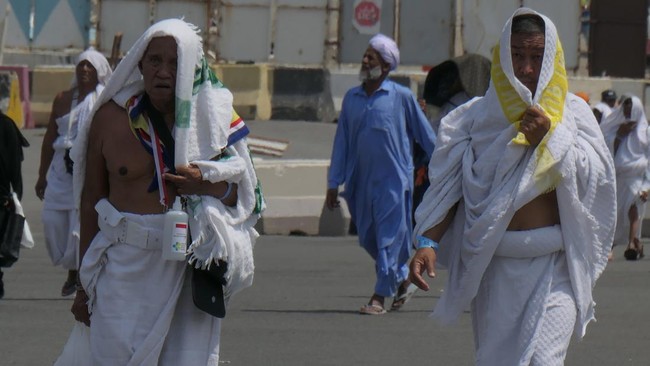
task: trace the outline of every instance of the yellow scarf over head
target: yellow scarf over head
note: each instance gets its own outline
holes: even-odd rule
[[[552,58],[547,57],[547,52],[553,52],[546,47],[543,63],[552,63],[552,73],[549,73],[550,78],[548,82],[543,88],[540,95],[535,104],[540,107],[550,120],[550,128],[546,135],[536,149],[536,158],[537,162],[534,177],[536,184],[541,192],[553,190],[559,181],[559,175],[551,169],[555,163],[555,159],[548,150],[547,143],[558,124],[562,122],[568,85],[565,67],[563,50],[560,41],[555,32],[549,32],[548,20],[544,19],[547,25],[545,37],[555,37],[555,52]],[[508,121],[513,124],[517,132],[524,113],[530,106],[522,97],[513,85],[504,71],[501,61],[501,49],[503,40],[511,37],[502,37],[502,41],[494,48],[491,72],[492,82],[504,114]],[[530,145],[523,133],[518,132],[511,142],[520,145]],[[539,84],[543,85],[542,75],[541,71]],[[510,31],[510,21],[507,26],[507,31]],[[509,43],[506,49],[510,49]]]

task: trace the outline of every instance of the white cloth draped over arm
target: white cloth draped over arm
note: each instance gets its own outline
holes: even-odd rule
[[[257,179],[245,140],[241,140],[226,149],[226,157],[216,161],[199,160],[191,162],[199,167],[205,180],[212,182],[225,181],[237,184],[238,203],[233,207],[228,207],[215,197],[207,196],[190,196],[188,211],[190,215],[190,226],[193,240],[188,249],[190,256],[189,262],[198,268],[205,268],[212,264],[214,260],[222,260],[228,263],[226,275],[227,284],[225,290],[226,298],[252,284],[254,268],[253,257],[253,247],[258,234],[253,227],[258,217],[254,212],[256,205],[256,193]]]
[[[567,104],[575,119],[576,133],[576,141],[562,161],[560,171],[564,182],[557,187],[557,197],[560,210],[560,218],[572,285],[578,310],[578,320],[576,324],[575,335],[578,339],[584,336],[588,322],[594,319],[594,303],[592,293],[593,287],[607,264],[607,259],[612,243],[616,221],[616,189],[614,165],[597,123],[588,105],[577,97],[569,94]]]

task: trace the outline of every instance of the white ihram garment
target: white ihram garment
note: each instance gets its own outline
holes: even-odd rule
[[[584,336],[587,324],[594,318],[593,286],[606,265],[615,223],[615,188],[613,163],[591,109],[583,100],[570,93],[563,94],[564,104],[559,121],[536,149],[512,142],[518,131],[502,109],[493,79],[485,97],[474,99],[453,111],[442,120],[436,146],[429,168],[430,185],[416,213],[415,235],[420,235],[441,222],[454,205],[459,204],[451,225],[441,240],[437,258],[439,266],[449,269],[449,281],[432,315],[446,323],[454,322],[478,295],[507,284],[496,283],[509,280],[503,274],[511,271],[522,278],[520,292],[547,297],[538,301],[538,306],[552,302],[554,291],[540,290],[534,280],[542,276],[548,284],[561,284],[568,273],[571,291],[558,291],[565,294],[563,302],[572,300],[575,308],[573,333],[579,338]],[[498,256],[498,247],[509,234],[506,229],[516,211],[535,198],[554,188],[557,196],[561,225],[561,235],[564,251],[531,256],[530,262],[536,262],[534,271]],[[533,350],[513,345],[509,348],[514,363],[492,362],[487,360],[479,365],[528,365],[535,353],[544,354],[557,345],[548,338],[540,335],[547,330],[561,338],[565,335],[564,330],[543,329],[544,322],[539,319],[539,310],[526,312],[527,296],[491,299],[511,309],[524,343],[530,344]],[[509,82],[526,105],[537,105],[556,72],[554,58],[559,43],[552,21],[538,13],[544,19],[546,27],[544,59],[535,97],[514,76],[510,52],[510,19],[504,28],[500,51],[501,67]],[[493,317],[489,308],[481,313],[474,313],[475,325],[480,329],[485,317]],[[483,356],[483,338],[477,333],[477,355]],[[538,14],[529,9],[519,8],[513,16],[529,13]],[[569,340],[559,340],[562,349]],[[497,339],[485,344],[488,349]],[[482,294],[477,300],[486,299]]]
[[[104,198],[96,206],[100,230],[85,255],[80,271],[82,283],[89,297],[89,307],[91,314],[90,342],[93,365],[202,365],[217,365],[219,354],[220,319],[196,309],[192,301],[190,275],[185,276],[188,267],[185,261],[164,261],[161,252],[164,215],[141,215],[119,212]]]
[[[228,147],[233,112],[232,95],[210,72],[202,50],[202,41],[195,27],[179,19],[167,19],[154,24],[138,39],[117,68],[90,114],[89,120],[103,104],[112,100],[123,107],[128,99],[144,92],[144,83],[138,66],[152,38],[171,35],[176,40],[178,60],[175,95],[176,99],[174,135],[175,143],[175,163],[177,167],[193,163],[200,167],[203,179],[211,182],[225,181],[237,184],[237,206],[228,208],[218,199],[208,196],[188,196],[189,225],[193,240],[188,249],[193,266],[206,267],[221,259],[228,263],[224,293],[227,300],[234,294],[252,284],[254,272],[253,247],[258,234],[253,227],[264,204],[256,193],[257,179],[245,140],[241,139]],[[113,230],[101,228],[84,256],[80,274],[83,285],[89,297],[89,307],[93,314],[91,332],[91,346],[94,358],[108,365],[216,365],[218,361],[220,320],[199,311],[191,302],[187,279],[183,280],[187,262],[172,263],[163,261],[159,249],[153,250],[116,242],[105,235]],[[74,176],[75,204],[79,204],[83,189],[90,123],[79,127],[79,136],[71,153],[75,162]],[[140,224],[152,228],[154,240],[162,227],[162,217],[123,214],[131,220],[145,220]],[[138,310],[133,301],[146,305],[149,310]],[[215,161],[211,160],[223,153],[230,157]],[[121,339],[126,328],[128,339]],[[106,343],[118,349],[113,351]],[[114,308],[123,309],[124,315]]]
[[[477,347],[476,361],[480,365],[537,365],[541,366],[562,365],[576,320],[576,308],[566,256],[563,250],[562,232],[560,226],[555,226],[525,231],[506,231],[483,277],[481,285],[472,306],[474,334]],[[539,347],[535,342],[539,339],[544,339],[544,347]]]
[[[643,217],[645,210],[645,203],[640,198],[640,192],[650,189],[649,159],[650,153],[650,138],[648,134],[648,124],[645,114],[643,105],[639,98],[632,96],[632,108],[629,120],[625,117],[622,105],[613,112],[600,124],[608,147],[613,156],[616,172],[617,194],[617,223],[615,235],[613,241],[614,245],[628,245],[630,241],[630,221],[628,217],[629,211],[632,206],[636,206],[640,217]],[[624,122],[633,121],[637,123],[635,129],[621,139],[618,150],[614,153],[614,145],[618,129]],[[638,232],[634,234],[640,239],[642,225],[639,225]]]
[[[96,90],[88,95],[79,103],[74,102],[69,113],[56,119],[57,129],[57,137],[53,143],[54,154],[47,173],[47,186],[45,192],[43,211],[41,216],[43,221],[46,247],[51,260],[54,265],[61,265],[64,269],[73,270],[77,269],[77,251],[79,239],[79,223],[78,214],[75,209],[73,197],[73,175],[67,172],[64,159],[66,151],[72,147],[76,138],[79,122],[87,116],[103,86],[98,84]]]

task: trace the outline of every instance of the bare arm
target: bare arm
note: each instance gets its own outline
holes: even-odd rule
[[[79,265],[81,265],[84,256],[92,241],[99,230],[97,222],[98,218],[98,214],[95,210],[96,203],[101,199],[107,197],[109,192],[108,173],[106,166],[106,161],[102,152],[103,139],[102,122],[96,120],[102,118],[101,109],[94,118],[90,129],[88,143],[88,148],[86,156],[86,169],[80,206],[80,232],[79,255]],[[89,325],[90,319],[86,303],[88,299],[83,289],[78,289],[77,295],[71,309],[77,320]]]
[[[435,250],[432,248],[422,248],[417,250],[410,264],[409,278],[411,282],[423,290],[428,291],[429,287],[422,275],[422,274],[426,268],[428,276],[432,278],[435,277],[435,263],[437,258]],[[456,204],[450,209],[445,217],[441,222],[424,232],[422,235],[436,242],[440,242],[440,241],[450,225],[456,212],[458,204]]]
[[[106,161],[102,152],[102,136],[100,123],[93,123],[90,130],[88,142],[88,148],[86,156],[86,168],[83,191],[81,195],[80,212],[80,237],[79,262],[81,263],[83,257],[91,242],[99,230],[97,222],[97,213],[95,210],[95,205],[100,199],[108,197],[109,192],[108,177],[108,172],[106,166]]]
[[[38,198],[42,200],[44,199],[44,193],[47,185],[46,176],[54,154],[53,144],[58,136],[56,120],[65,109],[65,98],[64,93],[59,93],[54,100],[47,127],[45,135],[42,142],[41,151],[40,163],[37,182],[35,186],[35,192]]]

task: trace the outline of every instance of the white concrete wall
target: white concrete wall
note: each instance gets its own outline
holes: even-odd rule
[[[263,212],[261,222],[257,227],[265,234],[285,234],[298,233],[312,235],[338,236],[347,234],[349,226],[349,214],[345,201],[341,199],[341,208],[331,211],[324,207],[325,195],[327,187],[327,172],[329,165],[329,160],[258,160],[254,161],[258,178],[261,182],[264,196],[267,203],[267,209]]]

